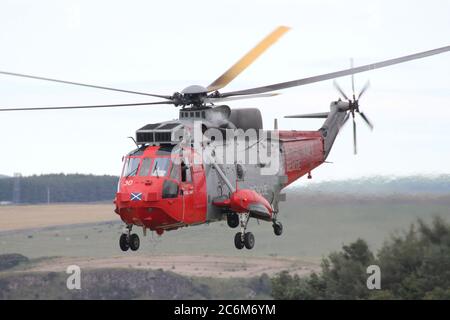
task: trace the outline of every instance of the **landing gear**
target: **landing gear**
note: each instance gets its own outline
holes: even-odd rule
[[[120,249],[123,251],[127,251],[129,248],[128,235],[126,234],[122,234],[120,237],[119,241]]]
[[[127,251],[129,248],[133,251],[137,251],[139,248],[140,244],[140,240],[138,235],[136,234],[131,234],[132,225],[127,225],[125,233],[122,233],[119,240],[119,244],[120,248],[123,251]]]
[[[137,251],[139,248],[140,244],[140,240],[138,235],[136,234],[131,234],[129,238],[129,245],[131,250],[133,251]]]
[[[274,221],[273,224],[273,228],[274,234],[278,236],[282,235],[283,229],[283,225],[278,221]]]
[[[253,248],[255,243],[255,239],[253,233],[249,232],[245,233],[243,237],[241,232],[236,233],[234,240],[235,246],[235,247],[240,250],[243,248],[251,249]]]
[[[228,213],[227,216],[227,223],[230,228],[235,228],[239,226],[239,222],[240,223],[238,214],[234,213]]]
[[[242,239],[242,234],[243,233],[240,232],[236,233],[234,240],[235,247],[240,250],[244,247],[244,241]]]
[[[235,247],[240,250],[241,249],[245,246],[248,250],[253,248],[255,243],[255,239],[254,235],[250,232],[246,232],[246,230],[250,216],[249,213],[241,213],[239,214],[234,214],[238,217],[241,230],[241,232],[236,233],[234,240]]]
[[[255,241],[254,235],[250,232],[244,234],[244,244],[247,249],[252,249],[254,247]]]

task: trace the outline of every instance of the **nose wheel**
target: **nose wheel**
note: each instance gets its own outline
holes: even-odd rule
[[[278,236],[282,235],[283,231],[283,225],[278,221],[274,221],[273,224],[273,228],[274,234]]]
[[[247,224],[248,226],[249,217],[249,213],[243,213],[238,215],[241,228],[241,232],[239,232],[235,234],[234,241],[235,247],[239,250],[243,249],[244,247],[250,250],[254,247],[255,243],[255,238],[252,232],[246,232]]]
[[[132,235],[131,232],[132,226],[127,226],[127,231],[120,236],[119,241],[119,245],[121,250],[125,252],[129,249],[133,251],[137,251],[139,249],[140,245],[140,240],[138,235],[133,233]]]

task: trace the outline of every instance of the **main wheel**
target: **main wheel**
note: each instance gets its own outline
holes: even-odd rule
[[[275,235],[280,236],[282,234],[283,230],[283,224],[282,226],[281,222],[277,221],[273,224],[273,228]]]
[[[239,218],[238,214],[234,213],[228,213],[227,216],[227,223],[230,228],[237,228],[235,227],[239,226]]]
[[[123,234],[120,236],[119,243],[120,249],[123,251],[127,251],[129,248],[128,236],[127,234]]]
[[[242,234],[243,233],[240,232],[236,233],[236,234],[234,239],[235,247],[240,250],[241,249],[244,247],[244,242],[242,240]]]
[[[252,249],[254,247],[255,241],[254,235],[250,232],[246,232],[244,236],[244,244],[247,249]]]
[[[131,234],[129,240],[129,245],[131,250],[134,251],[138,250],[140,245],[140,240],[137,234]]]

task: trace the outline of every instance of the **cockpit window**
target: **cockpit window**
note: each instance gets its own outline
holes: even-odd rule
[[[126,162],[123,176],[127,177],[131,176],[135,176],[139,168],[141,158],[140,158],[131,157],[126,160]]]
[[[152,168],[151,171],[151,176],[157,176],[161,177],[162,176],[166,176],[167,174],[170,163],[170,158],[156,158],[153,162]]]
[[[141,167],[139,171],[139,176],[148,176],[150,172],[150,168],[152,160],[151,158],[144,158],[142,162]]]

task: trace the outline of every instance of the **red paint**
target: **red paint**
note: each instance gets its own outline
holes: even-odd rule
[[[267,200],[261,195],[255,191],[250,189],[240,189],[232,193],[229,199],[227,199],[218,202],[214,202],[215,205],[223,207],[227,207],[234,212],[238,213],[242,213],[249,212],[252,205],[257,204],[262,205],[266,209],[270,216],[272,215],[273,211],[271,206]]]
[[[202,223],[206,221],[206,191],[205,174],[202,165],[192,165],[190,169],[192,178],[191,181],[182,182],[180,179],[174,179],[169,176],[170,171],[175,164],[171,161],[166,176],[141,176],[121,177],[119,184],[119,190],[116,195],[114,203],[116,204],[116,211],[125,223],[143,226],[162,234],[163,230],[173,230],[185,225]],[[167,158],[173,160],[175,159],[180,160],[179,156],[166,156],[157,154],[159,147],[155,146],[151,146],[146,148],[142,155],[137,156],[137,158]],[[177,184],[179,189],[178,194],[172,198],[163,198],[163,184],[167,179]],[[193,155],[193,150],[186,150],[185,155],[188,159],[188,163],[192,163]],[[132,201],[132,193],[141,194],[140,200]],[[181,178],[181,172],[177,175]]]
[[[283,154],[285,171],[288,180],[285,186],[290,184],[302,176],[306,174],[324,162],[324,140],[321,133],[317,131],[279,131],[279,137]]]

